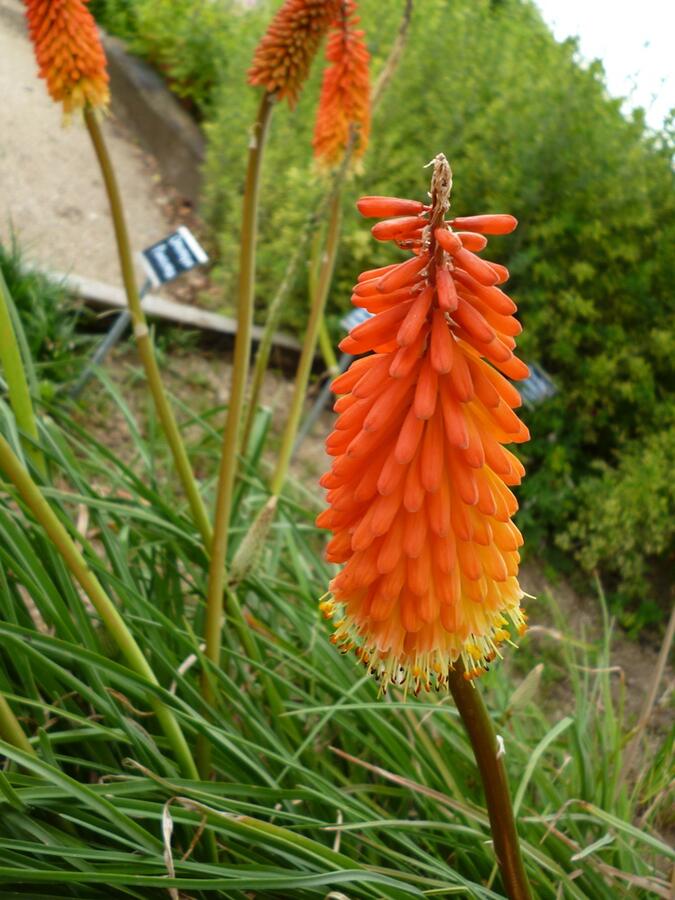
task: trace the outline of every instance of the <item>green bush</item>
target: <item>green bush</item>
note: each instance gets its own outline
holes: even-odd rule
[[[227,49],[236,42],[243,12],[240,4],[223,0],[215,4],[210,0],[161,0],[96,0],[91,10],[108,30],[128,40],[130,50],[146,58],[166,77],[174,92],[186,101],[193,111],[200,117],[208,114],[216,85],[232,76],[230,54]]]
[[[349,307],[350,287],[359,271],[391,261],[391,250],[375,243],[352,203],[361,192],[423,197],[428,174],[422,165],[442,149],[450,159],[455,173],[454,208],[459,213],[509,211],[521,220],[516,234],[491,241],[492,257],[509,266],[523,324],[522,355],[545,366],[557,383],[557,395],[527,415],[533,440],[520,450],[529,473],[521,492],[520,524],[527,532],[529,549],[550,553],[577,510],[576,491],[599,460],[611,465],[620,447],[661,429],[660,409],[673,393],[672,360],[675,355],[675,302],[670,284],[675,257],[672,133],[650,133],[639,111],[625,118],[619,101],[607,96],[601,64],[580,65],[575,41],[556,43],[533,4],[524,0],[456,2],[424,0],[416,3],[406,53],[374,118],[370,147],[362,166],[344,192],[345,210],[342,242],[327,314],[337,339],[340,318]],[[252,52],[277,2],[235,12],[229,4],[201,5],[136,0],[134,47],[154,59],[161,48],[162,66],[203,113],[208,142],[204,207],[222,246],[219,271],[228,305],[236,274],[239,220],[246,144],[258,97],[244,83]],[[316,63],[296,110],[281,105],[275,113],[263,180],[259,249],[258,305],[260,318],[283,273],[300,228],[325,186],[312,165],[310,144],[322,67]],[[375,74],[379,72],[396,32],[403,3],[388,4],[386,17],[378,0],[360,2]],[[306,317],[306,272],[301,273],[285,311],[285,326],[301,333]],[[127,7],[129,0],[109,0],[105,8]],[[203,75],[186,77],[192,66]]]
[[[621,455],[615,468],[599,461],[593,466],[597,473],[583,480],[576,494],[577,511],[574,520],[558,541],[564,549],[572,549],[586,572],[601,569],[611,574],[616,588],[615,596],[621,602],[638,608],[638,612],[626,612],[623,616],[624,624],[636,630],[659,615],[659,606],[656,601],[659,595],[667,602],[670,588],[668,576],[675,563],[675,424],[640,441],[632,442]]]
[[[90,0],[89,8],[92,13],[107,30],[121,37],[130,38],[137,34],[138,27],[136,12],[137,0]]]

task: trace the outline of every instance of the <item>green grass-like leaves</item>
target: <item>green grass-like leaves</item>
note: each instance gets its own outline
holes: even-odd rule
[[[170,483],[161,477],[166,457],[143,438],[143,430],[119,392],[101,381],[110,401],[122,407],[136,451],[135,463],[128,466],[55,407],[41,434],[54,486],[46,493],[147,655],[162,685],[154,688],[124,664],[43,534],[9,493],[0,493],[0,688],[39,753],[36,759],[2,743],[5,765],[0,778],[0,883],[4,896],[67,897],[161,897],[172,891],[195,897],[324,897],[333,890],[354,897],[462,896],[480,898],[502,897],[480,785],[468,742],[451,701],[444,694],[407,699],[393,693],[378,699],[376,685],[330,645],[315,604],[330,576],[305,489],[291,484],[258,566],[228,608],[221,668],[210,666],[196,636],[202,634],[207,561],[186,510],[176,504]],[[668,744],[658,756],[644,757],[639,777],[622,772],[622,748],[627,735],[616,678],[609,669],[609,630],[599,647],[567,640],[542,661],[551,676],[566,674],[571,710],[565,715],[547,700],[541,672],[517,674],[512,650],[481,685],[505,743],[526,864],[537,898],[599,898],[664,896],[671,851],[658,834],[667,801]],[[211,746],[215,780],[198,782],[178,778],[176,764],[147,703],[150,691],[172,710],[192,746],[201,734]],[[266,496],[259,458],[267,427],[261,419],[236,497],[231,553]],[[192,420],[191,431],[203,459],[216,451],[211,413]],[[198,688],[202,666],[209,671],[217,700],[207,707]],[[1,430],[16,447],[19,438],[4,407]],[[535,654],[526,644],[521,660]]]

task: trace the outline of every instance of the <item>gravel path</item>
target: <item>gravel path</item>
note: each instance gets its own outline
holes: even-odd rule
[[[120,281],[111,221],[97,163],[84,125],[76,116],[68,127],[63,126],[61,109],[48,98],[45,83],[37,76],[37,67],[22,16],[22,4],[12,0],[0,0],[0,80],[2,99],[0,106],[0,241],[7,241],[13,229],[26,258],[40,265],[62,271],[70,271],[114,284]],[[163,236],[168,228],[158,198],[158,177],[152,164],[116,119],[109,114],[103,127],[125,202],[128,225],[134,249],[139,250]]]

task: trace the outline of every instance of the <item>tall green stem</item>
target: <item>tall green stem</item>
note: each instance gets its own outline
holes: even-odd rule
[[[318,288],[323,254],[323,232],[317,228],[312,246],[308,283],[309,285],[310,309],[313,305],[315,295]],[[318,340],[320,351],[327,369],[331,375],[337,374],[338,363],[324,315],[322,314],[319,326]]]
[[[304,404],[320,326],[331,282],[339,240],[341,215],[341,196],[339,191],[335,191],[331,200],[325,249],[321,271],[316,291],[312,299],[312,306],[306,329],[301,356],[296,374],[294,389],[289,415],[285,427],[274,473],[270,485],[272,495],[279,496],[286,478]]]
[[[153,685],[159,685],[158,680],[115,605],[108,596],[63,525],[4,437],[0,435],[0,468],[7,476],[50,539],[73,576],[80,585],[101,618],[109,633],[126,659],[130,668]],[[172,749],[181,772],[186,778],[198,778],[197,770],[184,735],[172,712],[155,695],[149,695],[149,702]]]
[[[217,666],[220,660],[225,576],[231,510],[237,463],[239,435],[250,359],[254,300],[258,207],[262,162],[267,134],[274,100],[270,94],[264,93],[250,137],[246,182],[243,205],[238,292],[237,330],[229,401],[220,464],[214,524],[214,533],[208,585],[205,633],[206,657]],[[207,702],[213,702],[211,683],[205,675],[202,682],[202,693]],[[208,765],[207,759],[202,755],[202,773]]]
[[[172,409],[165,392],[160,372],[137,287],[131,251],[122,202],[113,167],[96,114],[92,109],[85,108],[84,118],[98,159],[109,202],[114,228],[122,276],[138,351],[160,422],[171,450],[177,473],[188,501],[194,522],[208,552],[212,541],[212,531],[208,515],[202,498]]]
[[[318,209],[313,211],[308,217],[295,245],[295,250],[287,265],[284,276],[268,308],[262,336],[256,355],[246,414],[241,447],[243,453],[247,449],[270,357],[274,335],[279,325],[285,302],[290,292],[301,264],[305,260],[310,239],[324,210],[325,201],[322,199]]]
[[[257,350],[249,394],[241,445],[242,453],[247,449],[271,353],[274,335],[279,325],[285,301],[289,294],[301,261],[304,257],[306,248],[307,240],[303,234],[299,240],[293,256],[289,262],[283,279],[276,292],[268,309],[262,336]],[[308,222],[306,229],[308,234],[313,217]]]
[[[0,694],[0,738],[20,749],[32,755],[35,755],[35,751],[8,703],[4,697]]]
[[[319,343],[322,355],[328,371],[333,376],[338,375],[338,360],[333,345],[325,316],[322,316],[319,328]]]
[[[322,197],[317,208],[309,217],[295,245],[295,251],[289,262],[283,279],[268,310],[263,335],[257,354],[244,431],[243,448],[247,447],[269,359],[273,336],[279,324],[284,302],[294,282],[299,265],[305,258],[310,240],[316,232],[318,222],[323,218],[325,210],[334,192],[338,191],[346,176],[353,151],[356,134],[351,134],[342,163],[334,174],[332,189]],[[406,44],[413,7],[413,0],[405,0],[404,12],[394,45],[373,89],[372,96],[372,110],[377,107],[396,70]],[[325,323],[322,317],[319,335],[326,364],[332,371],[335,355]]]
[[[305,332],[305,336],[296,374],[292,400],[282,439],[276,467],[270,483],[271,499],[275,501],[271,507],[269,502],[259,511],[242,544],[242,548],[252,541],[255,547],[264,543],[275,516],[278,498],[286,478],[306,397],[307,388],[326,302],[333,273],[340,234],[341,210],[341,187],[353,145],[351,141],[341,167],[335,175],[332,190],[327,193],[327,205],[328,223],[325,249],[315,278],[311,278],[310,294],[311,300],[310,314]],[[243,562],[238,571],[231,573],[236,577],[229,585],[234,590],[243,576],[248,564]],[[256,365],[256,375],[264,376],[265,368]],[[251,404],[258,399],[256,395],[251,397]],[[250,405],[249,418],[254,407]]]
[[[21,353],[12,320],[11,312],[12,300],[2,271],[0,268],[0,361],[8,387],[10,403],[18,426],[30,440],[25,443],[26,451],[42,475],[46,474],[44,456],[37,445],[39,440],[37,425]]]
[[[484,787],[495,852],[506,892],[510,900],[532,900],[532,895],[522,859],[506,772],[492,723],[477,687],[464,678],[465,668],[459,661],[449,675],[449,687],[469,737]]]

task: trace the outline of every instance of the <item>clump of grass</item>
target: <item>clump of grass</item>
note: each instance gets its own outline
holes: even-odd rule
[[[92,344],[92,337],[82,328],[90,314],[70,298],[62,284],[27,266],[16,243],[12,241],[9,247],[0,243],[0,265],[22,324],[28,350],[34,366],[41,395],[50,399],[57,390],[62,391],[76,379],[86,361],[87,352]]]
[[[173,889],[197,897],[291,896],[324,897],[331,889],[355,897],[502,896],[489,839],[489,827],[472,753],[452,702],[434,694],[413,702],[395,694],[378,700],[376,685],[330,647],[314,604],[329,574],[313,519],[315,498],[298,483],[283,495],[271,537],[256,568],[228,608],[222,669],[207,664],[197,636],[203,631],[206,557],[187,510],[166,497],[157,474],[163,462],[144,441],[140,425],[120,394],[110,394],[129,426],[137,462],[133,471],[55,407],[40,437],[58,488],[49,489],[50,501],[82,546],[84,555],[116,602],[164,687],[151,687],[116,655],[92,610],[85,610],[53,547],[18,504],[3,494],[0,509],[0,687],[40,755],[36,761],[5,744],[0,785],[0,881],[8,888],[65,897],[160,896]],[[611,665],[611,628],[607,621],[602,640],[587,645],[564,634],[555,644],[569,678],[574,711],[566,716],[549,708],[535,667],[523,676],[510,661],[488,676],[486,698],[504,743],[528,874],[537,898],[665,897],[673,853],[658,831],[667,826],[668,776],[673,747],[664,739],[639,752],[631,773],[623,770],[623,751],[631,723],[624,720],[621,680]],[[191,743],[201,735],[211,746],[214,780],[193,781],[178,777],[171,753],[145,703],[150,689],[171,709]],[[267,493],[258,464],[263,425],[256,430],[234,505],[232,553]],[[197,418],[200,448],[216,443],[209,414]],[[212,706],[203,701],[197,673],[203,666],[216,687]],[[218,864],[205,857],[205,833],[216,842]],[[0,406],[1,431],[13,441],[7,408]],[[546,669],[548,655],[536,651]]]

